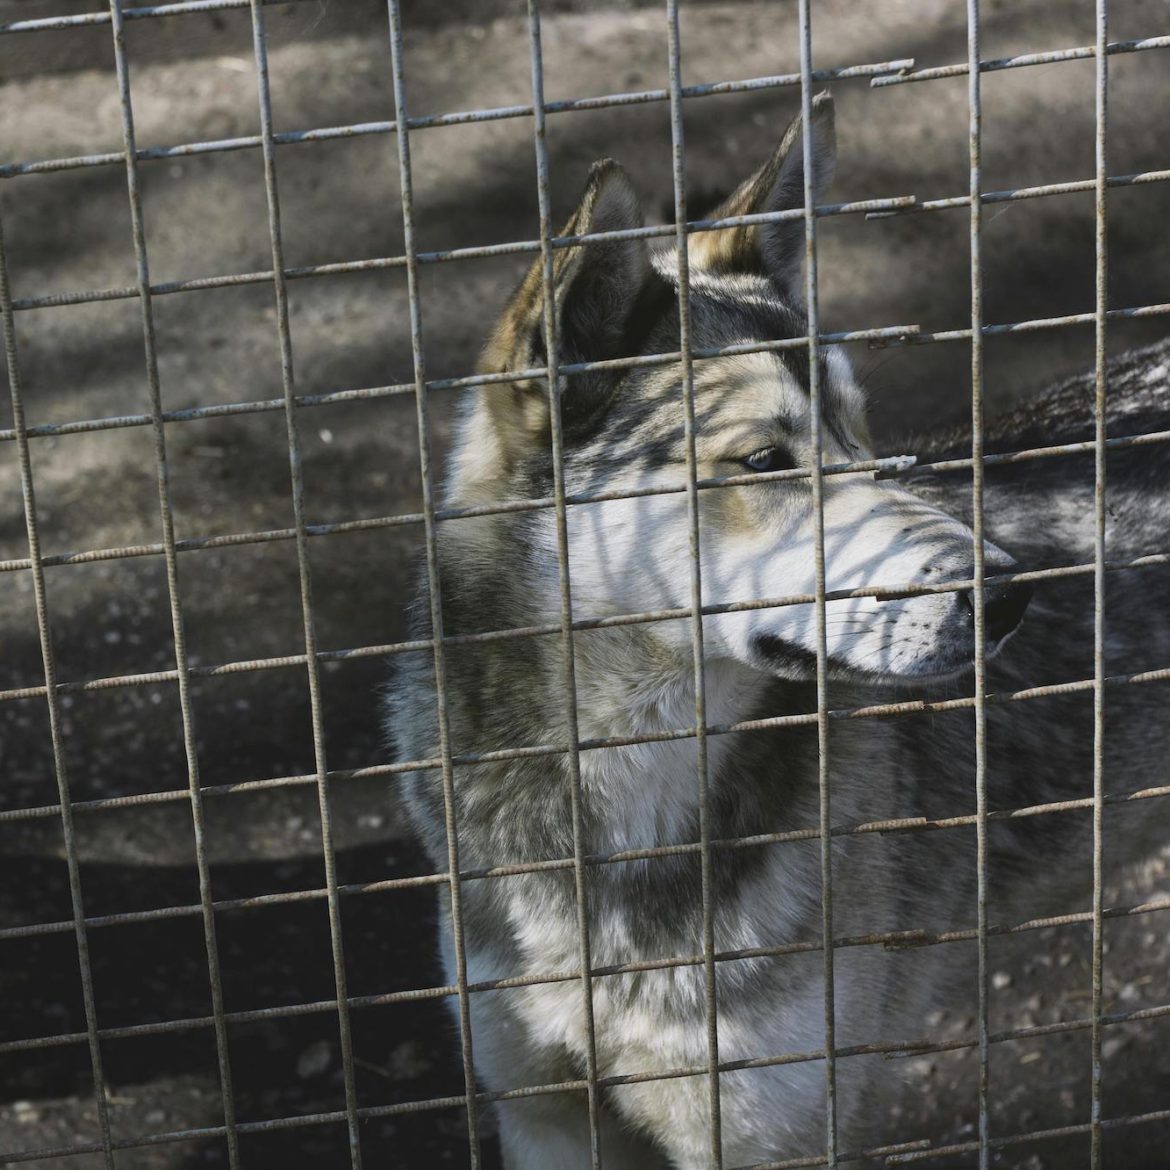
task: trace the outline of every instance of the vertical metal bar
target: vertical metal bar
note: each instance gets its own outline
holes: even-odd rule
[[[569,746],[567,761],[569,772],[579,964],[582,974],[582,1007],[586,1028],[586,1065],[591,1167],[601,1170],[600,1103],[593,997],[585,836],[584,827],[570,571],[564,476],[564,443],[559,382],[559,358],[550,207],[550,190],[539,0],[528,0],[528,11],[534,119],[534,131],[544,295],[543,314],[547,359],[547,387],[549,400],[560,599],[561,643],[566,726]]]
[[[165,560],[195,848],[199,889],[229,1163],[231,1170],[238,1170],[239,1156],[228,1042],[209,864],[206,855],[203,806],[193,713],[191,704],[187,646],[179,589],[177,559],[162,406],[149,268],[144,229],[135,134],[121,0],[110,0],[111,22],[121,110],[133,242],[142,319],[144,350]]]
[[[397,141],[414,374],[429,604],[432,632],[443,803],[448,853],[448,881],[455,959],[461,1047],[465,1091],[471,1170],[478,1170],[481,1163],[478,1106],[472,1044],[471,1009],[468,986],[454,781],[446,684],[445,650],[430,441],[430,428],[418,282],[418,267],[413,222],[413,187],[399,0],[387,0],[395,115],[399,129]]]
[[[1101,1170],[1102,1069],[1101,1052],[1102,1033],[1103,921],[1103,890],[1105,667],[1106,447],[1107,343],[1108,261],[1106,207],[1107,179],[1107,151],[1108,29],[1107,0],[1096,0],[1096,138],[1095,263],[1096,267],[1095,338],[1095,435],[1094,660],[1093,714],[1094,722],[1093,770],[1093,910],[1091,976],[1091,1113],[1090,1122],[1091,1170]]]
[[[811,428],[813,448],[811,484],[815,519],[815,586],[818,783],[822,919],[824,1040],[826,1087],[826,1164],[833,1170],[837,1167],[837,1095],[832,880],[832,851],[829,752],[826,575],[825,562],[822,393],[818,350],[819,328],[818,281],[816,238],[814,151],[812,119],[812,45],[810,0],[799,0],[802,141],[805,225],[807,318]]]
[[[693,363],[691,340],[688,242],[685,227],[687,217],[681,71],[681,42],[677,0],[667,0],[670,113],[671,117],[674,209],[675,215],[682,384],[691,578],[690,582],[696,733],[696,761],[698,785],[704,987],[707,1028],[707,1067],[711,1170],[720,1170],[723,1164],[714,925],[713,877],[709,799],[709,779],[703,635],[699,504],[698,500]]]
[[[62,736],[54,651],[49,621],[31,459],[25,417],[12,300],[2,222],[0,222],[0,311],[3,321],[4,343],[20,475],[23,506],[34,593],[34,605],[44,673],[54,772],[57,785],[87,1036],[105,1170],[115,1170],[108,1114],[108,1095],[102,1065],[92,975],[67,770]]]
[[[321,831],[343,1074],[351,1170],[362,1170],[351,1029],[332,828],[331,807],[321,703],[320,675],[304,514],[304,488],[301,446],[295,405],[295,382],[276,170],[266,40],[262,0],[250,0],[263,150],[263,157],[276,308],[295,533]]]
[[[984,540],[983,325],[981,243],[982,216],[981,163],[980,0],[967,0],[969,143],[971,350],[971,377],[973,548],[974,686],[977,896],[977,956],[979,1071],[978,1086],[978,1134],[980,1170],[988,1170],[991,1154],[989,1124],[989,1068],[990,1064],[987,879],[988,852],[987,841],[986,642],[984,581],[985,573]]]

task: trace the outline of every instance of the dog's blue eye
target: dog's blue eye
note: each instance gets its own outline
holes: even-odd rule
[[[765,472],[789,469],[793,466],[792,462],[783,451],[776,447],[768,447],[758,450],[747,457],[742,461],[754,472]]]

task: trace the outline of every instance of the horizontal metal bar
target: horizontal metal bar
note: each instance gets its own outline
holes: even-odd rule
[[[1095,452],[1097,445],[1096,440],[1079,441],[1002,453],[984,455],[982,461],[985,466],[1000,466],[1049,458],[1073,456]],[[1170,441],[1170,430],[1164,431],[1148,432],[1105,440],[1104,447],[1111,450],[1158,444]],[[974,461],[970,458],[958,458],[917,464],[905,470],[911,475],[948,472],[969,469]]]
[[[135,285],[21,298],[13,300],[13,309],[22,311],[138,298],[141,294],[139,287]],[[283,268],[285,280],[351,274],[359,272],[405,269],[408,261],[404,255]],[[220,288],[272,283],[275,274],[273,269],[151,284],[150,293],[155,296]],[[435,263],[523,254],[539,253],[540,240],[526,240],[423,253],[417,255],[418,263]],[[638,239],[664,238],[676,234],[675,225],[667,224],[557,237],[549,241],[552,247],[558,249]],[[683,227],[689,235],[737,227],[800,220],[804,210],[787,209],[707,220],[689,221]],[[914,195],[820,205],[815,211],[818,216],[824,217],[906,209],[915,205]]]
[[[137,414],[30,426],[26,432],[30,438],[52,437],[149,425],[150,416]],[[241,414],[264,413],[283,408],[283,399],[269,399],[214,406],[184,408],[163,413],[163,422],[203,420]],[[295,397],[296,407],[331,405],[352,401],[399,396],[414,392],[414,383],[397,383],[387,385]],[[533,368],[500,374],[481,374],[427,381],[428,391],[464,389],[483,385],[502,384],[524,380],[539,381],[546,376],[546,370]],[[559,373],[570,376],[602,369],[663,366],[677,363],[682,354],[676,351],[623,359],[563,364]],[[786,338],[695,350],[691,355],[697,361],[762,352],[775,352],[796,348],[806,340]],[[895,325],[870,329],[822,334],[820,344],[827,345],[900,338],[917,331],[918,325]],[[2,429],[0,433],[0,442],[13,441],[16,437],[14,429]]]
[[[880,1160],[887,1166],[928,1158],[944,1157],[948,1154],[978,1152],[978,1141],[946,1146],[935,1146],[929,1138],[892,1145],[838,1153],[837,1162],[850,1162]],[[1066,1137],[1080,1136],[1090,1132],[1090,1123],[1075,1123],[1069,1125],[988,1138],[992,1148],[1003,1148]],[[741,1166],[734,1170],[801,1170],[829,1165],[827,1156],[807,1156]],[[1170,1121],[1170,1108],[1106,1119],[1099,1122],[1102,1128],[1119,1128],[1134,1125]]]
[[[395,119],[275,133],[271,139],[277,146],[396,133],[399,125]],[[134,156],[141,161],[158,160],[258,148],[264,143],[258,134],[139,149]],[[115,151],[0,165],[0,178],[5,178],[119,164],[125,161],[124,151]],[[406,118],[408,131],[533,116],[531,103]],[[545,104],[545,113],[575,112],[668,101],[668,91],[656,89],[557,101]],[[799,86],[800,74],[781,74],[717,83],[689,85],[682,90],[684,99]],[[826,81],[871,77],[913,67],[913,58],[818,71],[817,80]]]
[[[28,427],[26,434],[31,438],[53,437],[149,425],[151,416],[136,414]],[[183,408],[162,413],[163,422],[190,421],[254,413],[265,413],[284,408],[282,398],[212,406]],[[387,398],[413,393],[413,382],[298,396],[294,400],[297,407],[331,405],[354,401]],[[461,389],[526,380],[541,381],[547,374],[542,368],[496,374],[475,375],[427,381],[428,391]],[[637,358],[563,364],[559,372],[570,376],[602,369],[663,366],[678,363],[681,352],[643,355]],[[786,338],[695,350],[691,356],[697,361],[762,352],[776,352],[797,347],[805,340]],[[820,344],[827,345],[900,338],[917,331],[918,325],[895,325],[870,329],[822,334]],[[2,429],[0,433],[0,442],[14,441],[14,429]]]
[[[855,1151],[834,1151],[835,1163],[881,1159],[890,1155],[912,1150],[929,1148],[931,1144],[930,1139],[918,1139]],[[745,1167],[737,1167],[732,1170],[794,1170],[805,1167],[830,1166],[830,1160],[827,1152],[823,1155],[809,1155],[780,1162],[760,1163]]]
[[[974,1038],[948,1041],[908,1040],[839,1047],[834,1050],[837,1057],[876,1055],[895,1057],[956,1051],[977,1046]],[[357,1117],[366,1120],[463,1107],[467,1100],[463,1095],[358,1108]],[[345,1123],[348,1114],[343,1110],[291,1117],[237,1123],[237,1133],[258,1133],[310,1126]],[[129,1149],[184,1141],[207,1140],[224,1136],[223,1125],[138,1136],[113,1141],[113,1149]],[[567,1093],[584,1093],[588,1087],[585,1079],[476,1094],[480,1104]],[[1093,1025],[1090,1017],[1006,1030],[991,1034],[990,1043],[1002,1043],[1086,1030]],[[720,1062],[718,1072],[724,1073],[819,1061],[826,1057],[822,1049],[763,1057]],[[598,1079],[599,1086],[610,1087],[708,1075],[707,1065],[606,1076]],[[100,1143],[79,1143],[75,1145],[0,1152],[0,1160],[11,1164],[100,1152]],[[1151,1007],[1101,1016],[1101,1023],[1107,1026],[1170,1017],[1170,1004]],[[1104,1127],[1170,1119],[1170,1109],[1162,1112],[1103,1120]],[[953,1147],[935,1147],[930,1153],[966,1152],[973,1147],[968,1143]],[[1061,1135],[1066,1129],[1039,1132],[1042,1137]],[[1089,1126],[1064,1127],[1073,1132],[1087,1132]],[[889,1160],[908,1160],[911,1155],[893,1154]],[[882,1147],[905,1150],[907,1143],[899,1143],[898,1147]],[[1015,1139],[1000,1137],[999,1142],[1008,1143]]]
[[[1094,311],[1057,317],[1034,319],[1012,323],[995,325],[984,325],[981,331],[984,336],[1048,331],[1052,329],[1096,323],[1097,315]],[[872,347],[880,348],[895,345],[928,344],[967,341],[971,340],[971,328],[935,332],[921,331],[910,333],[900,338],[879,338],[870,343]],[[1106,320],[1139,319],[1170,314],[1170,302],[1131,308],[1107,310]]]
[[[987,205],[1087,192],[1096,192],[1096,179],[1062,182],[981,193],[980,202]],[[911,205],[903,208],[870,212],[865,217],[870,220],[877,220],[922,212],[930,212],[969,207],[971,202],[969,194],[929,200],[916,201]],[[1106,187],[1121,188],[1170,181],[1170,170],[1163,169],[1106,177]]]
[[[976,1040],[931,1041],[926,1039],[853,1045],[834,1049],[837,1056],[861,1056],[865,1055],[906,1056],[962,1050],[976,1045]],[[824,1059],[824,1050],[810,1050],[765,1057],[720,1062],[719,1072],[723,1073],[818,1061]],[[1092,1020],[1085,1018],[1007,1030],[992,1034],[991,1043],[999,1043],[1083,1030],[1090,1027]],[[705,1075],[708,1067],[703,1065],[652,1072],[620,1074],[599,1078],[599,1085],[610,1087],[672,1079],[683,1079]],[[505,1100],[580,1090],[586,1082],[574,1081],[480,1095],[484,1101]],[[1170,1016],[1170,1004],[1101,1016],[1102,1024],[1114,1025]],[[371,1115],[387,1116],[431,1107],[431,1102],[410,1103],[372,1108]]]
[[[913,817],[860,822],[830,827],[830,835],[836,837],[937,831],[974,826],[975,813],[936,819]],[[693,854],[699,848],[697,841],[586,855],[584,863],[593,867]],[[572,868],[573,858],[556,858],[460,871],[460,882],[549,872]],[[451,880],[446,871],[339,886],[339,892],[346,895],[381,893],[441,885]],[[325,897],[325,889],[306,889],[215,902],[216,912],[230,912],[312,900]],[[819,828],[807,828],[712,841],[712,849],[733,850],[820,839]],[[1092,809],[1093,799],[1086,797],[988,812],[988,821],[1004,821]],[[87,928],[142,923],[200,913],[200,906],[177,906],[87,918]],[[0,931],[0,941],[65,932],[70,924],[45,923],[13,927]],[[1105,795],[1106,805],[1122,805],[1170,796],[1170,784],[1122,794]],[[188,796],[186,789],[154,794],[177,802]],[[948,938],[928,937],[921,931],[913,932],[917,942],[952,941]],[[122,798],[106,798],[101,807],[107,811]],[[229,794],[220,789],[203,789],[203,794]],[[49,816],[49,811],[38,809],[33,811]]]
[[[838,837],[946,830],[973,826],[976,822],[975,813],[938,819],[919,817],[886,819],[830,827],[830,836]],[[585,863],[594,866],[625,863],[691,854],[699,851],[699,842],[686,842],[669,845],[651,846],[602,854],[586,855]],[[460,880],[480,880],[548,872],[572,867],[572,858],[556,858],[461,871]],[[769,846],[800,841],[811,841],[820,839],[820,829],[811,827],[750,836],[713,840],[712,849],[731,850]],[[1084,810],[1093,807],[1090,797],[994,811],[988,814],[988,821],[1005,821]],[[384,880],[352,887],[352,893],[377,893],[442,884],[449,880],[445,872]],[[1170,784],[1131,792],[1105,796],[1105,804],[1119,805],[1170,796]]]
[[[126,6],[121,9],[121,17],[123,21],[219,11],[230,9],[248,9],[251,0],[185,0],[177,3],[137,7]],[[103,11],[9,22],[0,24],[0,34],[52,31],[109,24],[112,18],[108,9]],[[259,0],[266,5],[308,2],[310,0]]]
[[[990,1138],[990,1144],[993,1148],[1000,1149],[1022,1144],[1065,1137],[1079,1136],[1090,1133],[1093,1123],[1084,1122],[1025,1133]],[[967,1142],[924,1149],[915,1156],[906,1151],[883,1156],[887,1165],[899,1165],[929,1157],[942,1157],[971,1152],[977,1145]],[[1170,1121],[1170,1108],[1141,1114],[1110,1118],[1102,1118],[1095,1123],[1104,1129],[1117,1128],[1135,1124],[1145,1124]]]
[[[975,587],[971,579],[861,587],[856,589],[828,591],[826,600],[831,601],[870,597],[885,600],[958,592]],[[176,681],[178,675],[173,669],[79,681],[58,682],[57,693],[80,693],[134,686],[154,685]],[[307,659],[303,653],[188,668],[191,678],[214,677],[264,670],[305,666]],[[693,612],[688,606],[654,611],[578,620],[571,625],[575,632],[692,618]],[[341,661],[429,650],[434,646],[429,638],[316,653],[318,661]],[[804,593],[782,597],[703,605],[702,616],[815,604],[815,595]],[[560,625],[549,624],[444,637],[445,645],[470,645],[559,633]],[[1004,585],[1079,576],[1094,572],[1094,564],[1088,563],[996,575],[986,578],[988,585]],[[1124,561],[1106,563],[1106,570],[1117,571],[1160,567],[1170,562],[1170,554],[1150,554]],[[0,703],[45,697],[44,685],[0,690]],[[470,763],[481,757],[464,757]],[[0,812],[0,823],[7,814]]]
[[[900,455],[851,463],[827,465],[822,469],[824,475],[852,474],[873,472],[882,478],[905,474],[937,473],[968,469],[973,465],[970,458],[943,460],[919,465],[914,455]],[[165,551],[161,543],[154,543],[50,554],[40,559],[45,568],[160,555]],[[194,537],[176,541],[176,551],[183,552],[294,540],[295,529],[283,528],[207,537]],[[418,524],[423,521],[423,513],[403,513],[387,516],[305,526],[308,536],[342,535]],[[985,467],[1090,453],[1095,450],[1095,439],[983,456]],[[436,510],[436,520],[452,520],[553,508],[552,496],[525,500],[491,503],[473,507]],[[812,469],[800,469],[710,478],[698,481],[699,490],[809,478]],[[685,483],[595,494],[585,493],[566,496],[567,505],[580,505],[621,499],[684,493]],[[1170,430],[1107,438],[1105,446],[1113,451],[1170,442]],[[0,573],[31,569],[31,560],[26,557],[0,561]]]
[[[833,949],[878,946],[898,950],[969,941],[976,937],[975,928],[943,931],[908,929],[834,938]],[[944,830],[976,824],[973,815],[929,822],[919,817],[831,827],[831,837]],[[200,903],[93,916],[84,921],[87,929],[145,924],[201,915]],[[319,887],[212,902],[216,915],[322,900],[329,891]],[[349,896],[446,885],[450,874],[437,873],[337,886],[338,893]],[[653,846],[622,854],[586,854],[584,865],[595,866],[695,854],[700,846],[696,840],[673,846]],[[572,857],[461,872],[459,881],[479,881],[573,868]],[[591,967],[591,976],[602,977],[702,965],[703,955],[692,955]],[[990,926],[992,935],[1009,935],[1093,922],[1092,910]],[[710,841],[713,849],[751,848],[820,839],[819,829],[800,830]],[[549,983],[566,983],[580,978],[580,970],[569,970],[489,980],[469,985],[469,991],[497,991]],[[457,995],[457,986],[452,984],[350,999],[350,1007],[384,1006],[420,999],[436,999]],[[818,940],[717,952],[717,962],[734,962],[752,958],[774,958],[822,949]],[[1012,820],[1093,808],[1092,798],[997,811],[991,820]],[[0,930],[0,943],[69,933],[74,924],[70,922],[40,922]],[[85,1043],[88,1033],[78,1032],[6,1042],[15,1049]],[[1106,909],[1106,917],[1132,917],[1170,909],[1170,900],[1154,900]],[[1121,805],[1170,797],[1170,784],[1154,789],[1106,796],[1106,805]],[[315,1005],[294,1005],[261,1011],[300,1013],[331,1010],[336,1000],[323,1000]],[[215,1024],[212,1016],[170,1022],[176,1032]],[[229,1017],[236,1023],[247,1023],[254,1016]],[[101,1033],[105,1039],[125,1038],[123,1034]],[[171,1027],[161,1023],[130,1027]],[[0,1055],[9,1049],[0,1043]]]
[[[979,61],[980,74],[1016,68],[1095,58],[1097,50],[1095,45],[1025,54],[1011,57]],[[871,81],[871,86],[875,87],[967,75],[970,69],[967,62],[952,65],[904,71],[888,77],[878,77]],[[1170,35],[1110,43],[1107,47],[1107,55],[1125,54],[1157,49],[1170,48]]]
[[[919,202],[913,194],[883,198],[822,205],[814,210],[819,217],[864,213],[869,218],[883,218],[892,215],[945,210],[968,206],[971,198],[966,195]],[[138,286],[122,286],[93,290],[80,290],[15,299],[12,308],[22,311],[138,298]],[[398,255],[284,268],[285,279],[299,279],[405,268],[406,257]],[[275,278],[271,269],[151,284],[152,296],[267,283]],[[539,252],[539,239],[418,253],[418,263],[441,263]],[[665,238],[676,234],[673,224],[552,238],[551,245],[557,249],[635,238]],[[981,197],[986,204],[1064,195],[1095,188],[1095,179],[988,192]],[[689,221],[684,228],[691,234],[753,224],[802,219],[803,208],[710,220]],[[1121,187],[1168,181],[1170,171],[1162,170],[1112,176],[1107,181],[1110,186]]]
[[[866,707],[831,709],[828,717],[838,719],[896,717],[970,708],[975,700],[969,696],[951,700],[914,700]],[[92,812],[184,801],[190,797],[188,789],[175,789],[73,802],[74,812]],[[201,790],[204,797],[235,795],[317,783],[315,774],[284,776],[205,787]],[[424,759],[329,771],[329,781],[367,779],[436,768],[442,762],[436,759]],[[1080,680],[988,696],[988,703],[1003,704],[1081,692],[1092,688],[1094,680]],[[456,765],[563,754],[568,748],[558,745],[541,745],[533,748],[513,749],[453,757]],[[718,735],[815,722],[816,714],[800,714],[708,727],[708,734]],[[639,736],[580,742],[581,750],[690,738],[695,734],[693,727]],[[61,810],[56,804],[0,811],[0,824],[57,816]],[[1166,681],[1170,676],[1170,668],[1136,674],[1107,677],[1108,685],[1129,685]],[[655,853],[634,852],[603,858],[610,861],[630,860]],[[561,866],[561,861],[533,863],[531,868],[515,872],[529,872]],[[1079,806],[1062,801],[1058,806],[1044,807],[1041,811],[1061,811]],[[897,822],[885,822],[879,831],[895,831],[902,827]],[[923,828],[948,827],[938,822],[921,822]],[[687,845],[668,848],[685,852]],[[486,876],[504,872],[498,867]],[[1150,791],[1153,796],[1161,795],[1161,789]],[[428,879],[401,879],[415,883]]]
[[[153,543],[53,555],[41,557],[41,565],[56,566],[155,555],[163,552],[162,544]],[[294,529],[277,529],[212,537],[190,538],[176,542],[177,552],[290,540],[296,535]],[[471,507],[436,510],[436,520],[463,519],[554,508],[552,496],[494,503]],[[305,526],[309,536],[343,534],[423,523],[423,513],[407,513],[383,517]],[[915,456],[899,455],[884,458],[824,466],[822,473],[828,475],[878,473],[889,476],[903,472],[914,465]],[[753,484],[806,479],[812,474],[810,469],[797,468],[774,472],[751,473],[700,480],[696,486],[704,490]],[[566,496],[566,505],[579,505],[631,498],[684,493],[688,486],[679,484],[597,493],[584,493]],[[25,557],[0,562],[0,573],[31,568],[31,560]]]
[[[836,938],[832,944],[833,950],[878,945],[894,950],[976,939],[976,927],[939,934],[914,929]],[[181,1034],[213,1027],[213,1015],[101,1029],[99,1039],[109,1041]],[[225,1022],[240,1025],[326,1014],[337,1009],[336,999],[331,999],[225,1013]],[[346,998],[350,1009],[392,1006],[457,996],[458,988],[453,984]],[[570,982],[581,978],[577,970],[501,978],[468,984],[472,993],[512,990]],[[601,978],[703,965],[703,954],[593,967],[591,975]],[[716,953],[716,962],[737,962],[822,951],[820,940],[807,941]],[[1092,923],[1091,911],[990,927],[989,932],[999,936]],[[0,1055],[72,1046],[86,1042],[86,1033],[63,1033],[0,1043]],[[884,1054],[892,1058],[919,1055],[924,1050],[939,1052],[968,1046],[964,1041],[936,1042],[915,1039],[888,1046]],[[1107,909],[1103,916],[1114,919],[1170,911],[1170,901],[1165,900]],[[1039,1030],[1061,1030],[1059,1025],[1039,1025]],[[814,1058],[801,1052],[792,1063]]]
[[[969,340],[969,329],[923,334],[919,325],[913,324],[821,334],[818,345],[830,345],[866,341],[873,345],[908,343],[915,339],[927,343]],[[151,425],[150,415],[137,414],[32,426],[26,431],[29,438],[51,437]],[[165,411],[163,422],[189,421],[284,410],[284,399],[270,399]],[[295,397],[297,408],[414,394],[414,383],[400,383]],[[538,381],[547,375],[544,369],[533,368],[498,374],[479,374],[427,381],[427,391],[455,390],[524,380]],[[671,365],[681,360],[678,352],[561,365],[559,373],[569,376],[600,370]],[[691,354],[696,361],[760,352],[777,352],[807,345],[807,338],[791,338],[697,350]],[[1095,321],[1095,314],[1088,313],[1059,318],[1042,318],[1008,324],[984,326],[984,333],[1041,331],[1056,328],[1076,326]],[[1109,311],[1110,318],[1140,318],[1170,313],[1170,303]],[[13,441],[17,436],[12,428],[0,430],[0,442]]]

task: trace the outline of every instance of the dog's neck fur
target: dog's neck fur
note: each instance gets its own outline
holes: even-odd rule
[[[581,739],[632,738],[673,732],[693,726],[696,721],[694,660],[662,649],[652,657],[653,670],[645,671],[645,632],[622,631],[607,631],[603,638],[578,637],[575,657],[579,727]],[[586,751],[581,756],[582,781],[592,796],[605,802],[609,815],[598,825],[606,840],[593,843],[595,848],[613,849],[634,848],[684,841],[696,814],[698,783],[696,739],[692,737]],[[709,727],[733,723],[750,714],[761,690],[759,674],[731,661],[706,662],[704,670],[705,717]],[[707,740],[707,768],[710,779],[715,781],[731,753],[731,736],[716,734]]]

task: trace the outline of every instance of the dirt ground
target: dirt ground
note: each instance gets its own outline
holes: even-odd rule
[[[0,564],[0,589],[0,1157],[94,1140],[98,1128],[84,1043],[4,1053],[3,1042],[84,1029],[59,818],[36,811],[57,801],[44,700],[6,693],[43,682],[29,572]],[[206,808],[214,897],[222,901],[323,887],[309,702],[303,663],[196,678],[193,716]],[[186,800],[95,808],[111,797],[184,790],[188,779],[175,686],[165,683],[63,694],[63,741],[89,917],[198,904]],[[823,326],[829,330],[900,324],[962,328],[969,312],[965,210],[874,219],[841,216],[820,221]],[[127,23],[139,146],[165,146],[255,134],[260,125],[247,9]],[[0,212],[16,298],[124,287],[135,282],[124,168],[110,165],[10,177],[0,187]],[[0,165],[118,150],[122,141],[108,25],[0,36]],[[261,156],[249,149],[152,159],[141,164],[151,277],[156,282],[261,271],[271,264]],[[967,191],[966,78],[871,90],[864,79],[835,82],[841,159],[834,199],[959,196]],[[289,132],[393,118],[384,6],[369,0],[306,0],[266,8],[276,129]],[[530,118],[414,131],[416,227],[422,251],[537,238],[538,230]],[[395,142],[385,134],[280,146],[277,161],[287,265],[301,266],[400,255],[403,246]],[[30,426],[135,414],[147,409],[139,303],[128,298],[21,310],[15,329]],[[31,441],[43,548],[50,555],[155,542],[161,537],[150,428],[133,426]],[[283,414],[270,409],[167,424],[176,530],[180,540],[288,528],[292,514]],[[153,301],[166,409],[279,399],[281,374],[271,283],[158,294]],[[60,680],[74,682],[174,667],[163,559],[142,556],[49,566],[46,585]],[[395,268],[290,282],[296,389],[301,396],[406,383],[413,377],[405,277]],[[311,525],[389,516],[420,508],[414,403],[398,394],[301,409],[306,512]],[[304,652],[295,545],[283,539],[182,553],[179,581],[193,666],[203,667]],[[412,116],[529,102],[527,34],[519,0],[405,4],[407,91]],[[985,311],[991,323],[1086,312],[1093,307],[1093,193],[1088,192],[994,206],[985,213]],[[999,190],[1093,176],[1093,63],[1087,60],[986,74],[984,189]],[[319,647],[332,652],[399,642],[421,531],[413,524],[314,537],[308,542]],[[89,930],[100,1027],[204,1016],[210,1010],[201,918],[192,914]],[[327,1001],[334,987],[324,900],[218,912],[228,1011]],[[546,93],[550,100],[666,86],[665,28],[658,5],[546,4]],[[177,1035],[105,1040],[102,1047],[116,1137],[222,1124],[213,1033],[199,1027]],[[230,1026],[234,1097],[241,1121],[316,1113],[343,1106],[336,1017],[324,1011]],[[354,1009],[359,1103],[371,1106],[459,1094],[454,1027],[440,999]],[[610,154],[629,168],[656,223],[671,218],[669,119],[663,101],[549,117],[555,215],[568,216],[591,161]],[[921,66],[960,62],[966,53],[963,6],[950,0],[817,0],[814,53],[821,67],[914,57]],[[426,888],[345,895],[342,919],[351,996],[440,985],[431,950],[431,896]],[[798,91],[773,89],[687,101],[687,188],[696,214],[758,164],[797,107]],[[792,73],[798,66],[794,1],[683,4],[684,83]],[[995,940],[997,1028],[1052,1022],[1086,1013],[1089,929],[1079,925]],[[993,1132],[1014,1133],[1088,1118],[1086,1032],[995,1045]],[[422,267],[422,319],[429,377],[469,374],[492,317],[528,261],[508,255]],[[941,344],[853,352],[870,392],[878,439],[955,420],[968,410],[968,348]],[[396,806],[392,777],[333,782],[339,882],[354,885],[428,872]],[[1109,193],[1112,306],[1170,303],[1170,184],[1149,183]],[[1164,51],[1111,57],[1110,173],[1165,169],[1170,76]],[[336,656],[323,664],[323,725],[328,768],[356,770],[387,759],[377,720],[385,656]],[[907,1140],[962,1141],[973,1133],[976,1064],[968,1052],[890,1062],[906,1083],[896,1119]],[[993,338],[986,347],[989,410],[1092,362],[1090,327]],[[1163,913],[1110,922],[1107,1011],[1170,1003],[1170,936]],[[1093,43],[1092,5],[1068,0],[985,0],[985,58]],[[1105,1116],[1170,1107],[1167,1024],[1113,1027],[1106,1040]],[[411,1170],[467,1163],[463,1113],[454,1108],[370,1121],[362,1129],[365,1164]],[[245,1165],[324,1170],[348,1165],[343,1125],[329,1124],[242,1138]],[[28,556],[14,442],[0,442],[0,561]],[[1108,1165],[1144,1170],[1170,1165],[1170,1125],[1108,1131]],[[226,1166],[223,1141],[206,1138],[119,1152],[118,1167]],[[1004,1150],[997,1165],[1056,1170],[1087,1165],[1087,1139],[1080,1137]],[[1166,855],[1112,879],[1109,904],[1135,904],[1170,893]],[[1111,40],[1166,35],[1170,16],[1163,0],[1115,5]],[[102,8],[95,0],[0,0],[0,22]],[[1109,343],[1117,353],[1166,334],[1165,318],[1117,322]],[[230,784],[297,775],[299,785],[224,794]],[[440,453],[450,426],[450,394],[432,395]],[[971,1034],[966,1018],[923,1020],[923,1033]],[[38,1164],[86,1170],[103,1159],[83,1153]],[[0,429],[12,426],[7,395],[0,395]]]

